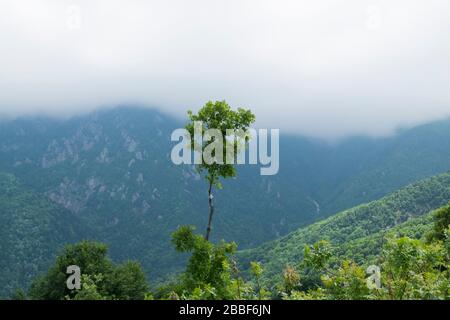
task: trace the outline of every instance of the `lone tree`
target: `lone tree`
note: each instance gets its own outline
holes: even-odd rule
[[[208,199],[209,211],[208,222],[205,239],[209,240],[214,211],[213,196],[213,187],[221,188],[220,178],[228,178],[236,176],[236,170],[235,165],[238,154],[242,149],[246,147],[246,143],[250,137],[247,133],[248,128],[255,120],[255,116],[250,110],[239,108],[235,111],[224,101],[208,101],[195,115],[192,111],[188,111],[189,123],[185,126],[191,137],[190,148],[202,158],[196,162],[196,168],[199,173],[203,174],[208,183]],[[196,136],[201,132],[202,141],[196,141]],[[208,132],[213,132],[213,134],[208,134]],[[232,134],[233,131],[238,134]]]

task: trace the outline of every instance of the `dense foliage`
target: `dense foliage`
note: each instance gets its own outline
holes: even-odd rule
[[[448,221],[450,214],[450,204],[428,214],[397,225],[387,234],[383,235],[385,241],[373,265],[366,264],[360,265],[348,257],[344,258],[337,252],[341,251],[328,241],[322,240],[304,247],[302,260],[292,265],[286,265],[275,287],[266,288],[260,279],[264,272],[264,266],[257,262],[250,262],[250,269],[253,280],[245,283],[236,270],[231,254],[235,251],[235,243],[213,245],[200,236],[194,235],[192,227],[181,227],[172,237],[178,250],[193,252],[186,270],[176,288],[180,291],[160,296],[161,298],[184,299],[265,299],[270,298],[293,299],[361,300],[366,299],[400,300],[407,299],[450,299],[450,224],[445,225],[442,221]],[[418,240],[401,234],[410,233],[417,226],[416,232],[421,234]],[[420,227],[427,225],[426,232]],[[366,237],[362,242],[371,241]]]
[[[264,264],[266,269],[264,281],[272,285],[279,279],[281,272],[285,265],[294,264],[302,259],[305,245],[310,245],[321,240],[326,240],[334,244],[336,248],[334,255],[338,259],[350,258],[358,263],[370,263],[376,261],[384,244],[385,237],[390,231],[395,232],[399,230],[395,227],[404,224],[411,227],[414,223],[409,219],[422,216],[433,210],[445,205],[450,201],[450,173],[445,173],[410,185],[379,200],[344,211],[324,220],[298,230],[276,241],[267,243],[257,248],[241,251],[238,256],[243,266],[247,265],[251,261],[259,261]],[[419,223],[409,232],[409,236],[420,237],[428,228]],[[440,212],[447,212],[443,208]]]
[[[233,257],[236,247],[236,243],[225,243],[213,244],[194,232],[194,228],[189,226],[180,227],[173,235],[172,241],[178,251],[191,253],[185,272],[172,282],[161,287],[154,293],[148,293],[144,275],[137,263],[130,262],[115,267],[106,256],[106,248],[103,244],[84,242],[66,247],[64,252],[45,276],[35,280],[28,296],[35,299],[151,299],[155,298],[160,299],[278,299],[303,300],[308,299],[346,300],[385,299],[400,300],[405,299],[450,299],[450,225],[443,227],[441,223],[443,211],[448,219],[450,204],[442,209],[429,214],[427,220],[422,217],[413,219],[429,224],[429,234],[422,235],[422,239],[416,239],[392,233],[388,236],[375,264],[369,267],[358,264],[350,259],[336,260],[336,247],[324,240],[305,246],[303,258],[294,265],[286,265],[279,281],[275,287],[269,288],[261,281],[264,271],[264,266],[257,262],[250,262],[251,280],[247,281],[240,274]],[[66,276],[65,267],[76,263],[82,270],[82,290],[68,290],[65,285]],[[408,223],[403,223],[396,227],[398,233],[411,227]],[[437,231],[445,237],[441,240],[437,240],[429,235]]]
[[[89,234],[87,227],[83,225],[79,219],[66,210],[56,205],[44,196],[26,188],[12,175],[0,173],[0,297],[9,296],[18,289],[27,287],[32,279],[40,272],[47,269],[58,251],[65,243],[78,241]]]
[[[194,152],[198,153],[201,158],[200,163],[196,164],[196,168],[199,174],[203,175],[208,183],[208,199],[209,213],[205,239],[209,240],[212,227],[212,220],[214,211],[213,188],[221,188],[222,184],[220,180],[235,177],[237,173],[235,165],[238,153],[241,152],[247,140],[246,133],[250,126],[255,121],[255,117],[250,110],[239,108],[235,111],[224,101],[208,101],[195,115],[192,111],[188,111],[189,123],[185,126],[191,137],[189,148]],[[237,133],[240,130],[242,137],[237,134],[230,134],[230,130]],[[197,139],[196,134],[201,136],[201,144]]]
[[[46,274],[34,280],[29,291],[30,299],[57,300],[65,299],[86,300],[118,299],[125,300],[133,300],[144,299],[145,295],[148,291],[148,287],[144,273],[139,263],[131,261],[128,261],[119,265],[114,265],[107,256],[107,247],[103,244],[92,242],[83,241],[74,245],[67,245],[61,255],[58,256],[55,263]],[[67,267],[72,265],[79,266],[82,276],[81,281],[82,285],[80,290],[69,290],[66,283],[68,276],[67,271]]]

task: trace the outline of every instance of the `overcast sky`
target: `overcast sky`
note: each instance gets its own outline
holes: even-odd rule
[[[34,113],[66,116],[104,106],[111,106],[124,103],[137,103],[159,108],[172,114],[184,115],[186,109],[199,107],[208,100],[227,100],[231,105],[251,108],[256,113],[258,125],[322,137],[339,137],[351,134],[387,135],[400,126],[408,126],[450,116],[450,0],[309,0],[162,0],[158,1],[118,0],[0,0],[0,114],[10,116]]]

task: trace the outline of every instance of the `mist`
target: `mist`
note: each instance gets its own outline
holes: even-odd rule
[[[46,115],[66,117],[104,107],[122,104],[137,104],[155,108],[178,117],[184,117],[186,110],[200,108],[207,100],[226,100],[234,107],[249,107],[257,115],[257,126],[324,138],[334,138],[357,134],[384,136],[391,134],[398,128],[422,123],[450,116],[450,2],[445,0],[402,0],[392,1],[376,0],[318,1],[216,0],[127,1],[111,0],[1,0],[0,5],[0,114],[4,117],[27,115]]]

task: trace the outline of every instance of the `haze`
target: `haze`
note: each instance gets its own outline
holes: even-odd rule
[[[356,134],[379,136],[391,134],[398,127],[409,126],[450,116],[450,2],[446,0],[399,0],[395,1],[335,0],[306,1],[228,0],[191,1],[83,0],[76,1],[2,0],[0,4],[0,115],[10,117],[27,114],[69,116],[102,107],[128,103],[154,107],[182,118],[188,108],[196,109],[208,100],[227,100],[231,105],[251,108],[257,116],[259,126],[327,138],[333,138]]]

